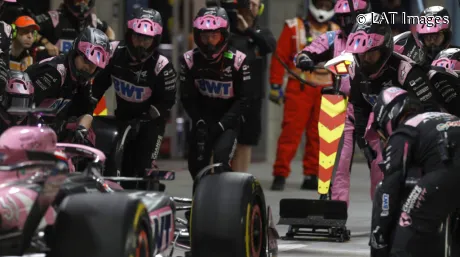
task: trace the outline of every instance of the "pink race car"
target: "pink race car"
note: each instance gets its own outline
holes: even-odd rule
[[[231,172],[207,175],[208,171],[220,164],[208,167],[200,173],[202,175],[192,203],[192,199],[171,197],[159,189],[159,180],[174,180],[175,172],[150,169],[143,178],[105,177],[101,176],[106,155],[94,148],[77,144],[57,143],[56,133],[51,128],[40,126],[18,126],[7,129],[0,137],[0,256],[21,256],[32,253],[43,253],[51,257],[122,257],[137,256],[141,257],[166,256],[166,251],[171,248],[170,257],[176,247],[187,250],[194,256],[242,256],[249,252],[251,257],[265,257],[276,256],[278,235],[272,220],[270,207],[266,206],[262,189],[258,181],[250,174]],[[118,185],[119,181],[137,181],[149,184],[149,191],[133,190],[124,190]],[[83,171],[73,171],[72,157],[87,158],[89,162]],[[180,210],[193,210],[193,223],[177,218],[175,213]],[[188,227],[195,231],[189,236]],[[41,110],[28,110],[29,114]]]

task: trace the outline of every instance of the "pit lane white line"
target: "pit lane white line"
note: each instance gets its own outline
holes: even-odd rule
[[[340,245],[333,247],[319,247],[310,245],[302,244],[282,244],[278,245],[278,252],[287,252],[295,250],[296,253],[320,253],[335,254],[349,256],[347,255],[356,256],[366,256],[366,257],[370,255],[370,251],[368,250],[361,249],[351,250],[340,249]]]

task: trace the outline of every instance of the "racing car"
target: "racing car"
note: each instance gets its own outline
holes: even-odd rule
[[[176,174],[171,171],[149,171],[143,178],[105,177],[101,175],[106,157],[100,150],[82,145],[57,142],[55,131],[45,126],[18,126],[7,129],[0,137],[0,256],[21,256],[32,253],[42,253],[52,257],[85,257],[172,256],[175,248],[186,249],[192,257],[223,256],[277,256],[277,233],[272,220],[270,208],[265,205],[265,199],[259,183],[252,175],[224,171],[212,173],[220,164],[208,166],[200,172],[200,179],[193,199],[176,198],[160,191],[123,190],[116,182],[124,180],[135,180],[148,184],[147,188],[155,189],[160,180],[173,180]],[[73,157],[88,158],[89,162],[84,170],[71,172],[71,161]],[[180,210],[191,210],[190,224],[176,216]],[[190,237],[189,243],[178,244],[179,238]],[[185,229],[179,229],[179,224],[185,225]],[[31,113],[41,110],[27,110]]]

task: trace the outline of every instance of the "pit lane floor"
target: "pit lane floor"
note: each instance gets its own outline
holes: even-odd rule
[[[302,256],[314,257],[321,256],[326,257],[349,256],[370,256],[369,247],[367,246],[370,227],[371,203],[369,189],[370,182],[369,177],[369,171],[367,165],[363,163],[354,163],[351,178],[351,189],[349,215],[347,226],[351,231],[352,237],[350,241],[345,243],[308,241],[287,241],[279,240],[279,252],[278,257],[298,257]],[[271,206],[275,223],[279,222],[279,201],[283,198],[301,198],[318,199],[317,192],[300,190],[300,186],[302,179],[301,162],[293,162],[291,166],[293,171],[288,179],[284,192],[274,192],[269,190],[272,180],[272,166],[268,163],[255,163],[251,165],[249,172],[258,178],[263,187],[266,198],[267,204]],[[161,169],[171,169],[176,171],[176,181],[166,182],[167,191],[170,195],[182,197],[190,197],[192,189],[191,179],[187,169],[187,165],[185,161],[173,161],[165,160],[157,162]],[[277,228],[280,236],[284,236],[287,231],[287,226],[279,226]],[[176,250],[174,256],[183,256],[183,251]]]

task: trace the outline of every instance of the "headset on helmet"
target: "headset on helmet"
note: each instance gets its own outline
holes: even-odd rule
[[[21,16],[17,18],[13,24],[11,24],[12,32],[12,39],[15,39],[17,36],[17,32],[18,28],[34,27],[33,35],[34,41],[36,41],[38,34],[39,29],[40,31],[40,26],[37,24],[35,22],[31,17],[27,16]]]

